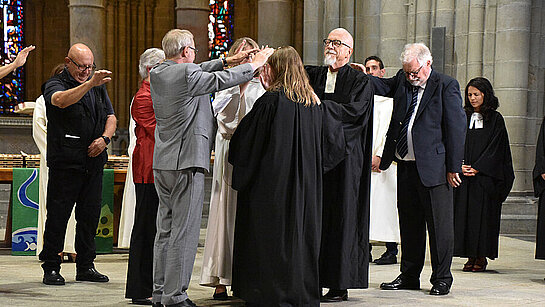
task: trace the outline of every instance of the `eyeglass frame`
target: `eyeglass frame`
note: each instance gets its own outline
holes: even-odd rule
[[[185,46],[193,50],[195,54],[197,54],[199,50],[197,48],[190,46]]]
[[[425,63],[421,65],[418,70],[411,72],[404,72],[406,77],[411,77],[416,78],[420,72],[423,67],[426,63]]]
[[[70,57],[68,57],[71,62],[75,65],[76,65],[77,69],[81,72],[83,72],[87,70],[93,71],[96,70],[96,64],[94,63],[91,65],[81,65],[77,63]],[[83,70],[82,68],[83,66]]]
[[[323,40],[323,42],[324,46],[328,46],[330,43],[335,47],[341,47],[339,46],[343,45],[351,49],[352,47],[345,43],[340,40],[332,40],[327,38]]]

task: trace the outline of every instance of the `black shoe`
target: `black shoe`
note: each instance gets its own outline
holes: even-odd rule
[[[218,292],[220,293],[214,292],[213,297],[214,300],[228,300],[229,297],[228,296],[227,291],[222,291],[224,292]]]
[[[65,280],[59,271],[51,270],[53,271],[44,271],[43,283],[47,285],[65,285]]]
[[[396,264],[397,262],[397,257],[395,254],[387,252],[384,252],[381,257],[375,260],[374,261],[375,264],[380,265]]]
[[[194,303],[188,298],[187,299],[179,303],[171,305],[167,305],[165,306],[182,307],[196,307],[198,306]]]
[[[323,302],[338,302],[347,301],[348,299],[348,292],[345,288],[345,290],[340,290],[330,289],[326,295],[322,296],[321,295],[320,301]]]
[[[155,302],[157,303],[152,303],[152,306],[155,307],[163,307],[163,305],[159,302]]]
[[[447,295],[450,291],[450,287],[446,282],[442,281],[439,281],[435,283],[430,291],[429,295]]]
[[[93,267],[92,268],[80,270],[77,270],[76,277],[76,281],[81,281],[100,282],[107,282],[110,280],[107,276],[100,273]]]
[[[420,290],[419,280],[410,280],[399,275],[394,281],[387,283],[383,283],[380,285],[380,289],[385,290],[400,290],[404,289],[411,290]]]
[[[139,305],[153,305],[152,301],[148,298],[133,298],[132,300],[132,304]]]

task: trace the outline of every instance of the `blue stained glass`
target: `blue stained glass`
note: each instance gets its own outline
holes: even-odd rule
[[[19,0],[0,0],[0,34],[1,38],[0,53],[0,65],[5,65],[11,63],[15,58],[19,51],[23,49],[24,40],[23,13],[23,1]],[[0,80],[0,115],[12,115],[16,104],[24,101],[23,95],[24,91],[24,67],[17,69]]]
[[[233,27],[234,5],[233,0],[210,0],[209,5],[210,9],[209,38],[211,45],[210,58],[214,59],[227,56],[228,51],[233,42]]]

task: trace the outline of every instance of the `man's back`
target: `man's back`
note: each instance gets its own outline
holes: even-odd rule
[[[187,70],[189,66],[198,66],[194,64],[180,64],[170,61],[165,61],[151,71],[151,91],[157,124],[155,134],[154,169],[177,170],[193,167],[201,167],[208,170],[211,144],[215,130],[212,112],[208,94],[194,96],[187,81]]]

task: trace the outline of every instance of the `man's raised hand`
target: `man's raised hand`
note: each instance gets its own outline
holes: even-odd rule
[[[102,85],[112,80],[111,79],[112,72],[107,70],[98,70],[96,71],[95,71],[92,77],[89,81],[90,83],[93,87]]]

